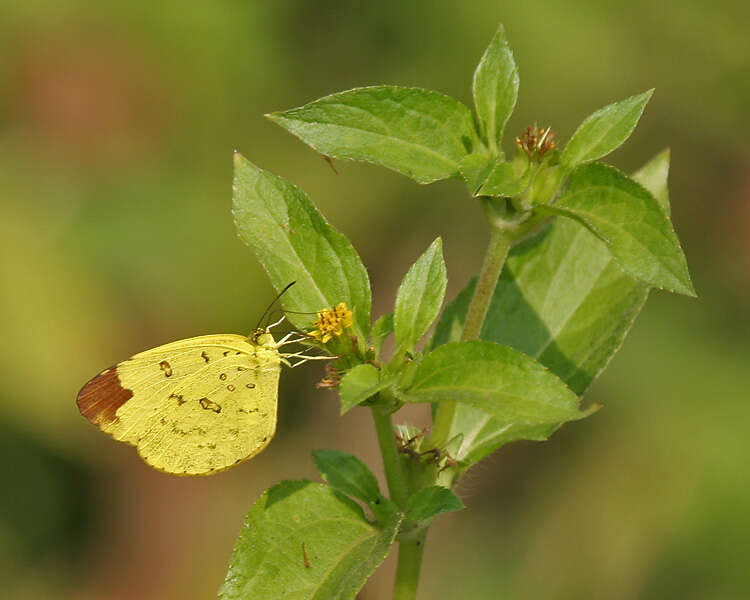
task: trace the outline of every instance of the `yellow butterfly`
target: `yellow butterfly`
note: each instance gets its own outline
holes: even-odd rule
[[[281,365],[293,357],[299,360],[294,366],[313,359],[331,360],[331,356],[308,356],[298,353],[279,353],[282,345],[316,337],[305,335],[298,339],[289,339],[296,333],[290,333],[276,343],[268,328],[259,328],[249,336],[230,334],[209,335],[180,340],[142,352],[105,370],[85,384],[78,394],[77,405],[83,416],[116,439],[136,446],[139,454],[147,463],[158,470],[179,475],[207,475],[226,469],[256,455],[266,447],[275,433],[277,417],[278,384]],[[346,309],[348,324],[352,313]]]

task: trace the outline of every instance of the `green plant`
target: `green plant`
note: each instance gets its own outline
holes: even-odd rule
[[[516,141],[516,153],[508,160],[503,151],[504,126],[515,106],[519,80],[513,56],[501,27],[482,57],[473,77],[474,116],[466,106],[444,95],[422,89],[387,86],[360,88],[328,96],[299,108],[267,116],[328,158],[367,161],[392,169],[423,184],[460,177],[485,214],[491,237],[479,274],[442,312],[447,276],[439,237],[408,270],[397,292],[394,311],[370,323],[371,292],[366,269],[348,240],[330,226],[302,191],[235,154],[234,215],[239,236],[254,250],[277,290],[296,280],[281,302],[296,329],[313,334],[307,341],[337,357],[324,384],[339,389],[342,413],[361,405],[371,410],[382,455],[389,496],[382,493],[371,470],[352,454],[327,450],[313,452],[313,459],[327,485],[304,481],[284,482],[266,491],[248,514],[221,591],[221,598],[352,598],[397,542],[399,554],[394,599],[415,599],[424,543],[429,526],[441,513],[464,508],[451,489],[467,469],[500,447],[515,440],[545,440],[564,423],[590,416],[599,406],[580,407],[581,396],[615,353],[653,287],[694,296],[685,259],[670,221],[667,188],[669,152],[664,150],[631,177],[598,161],[628,139],[650,97],[651,90],[612,104],[589,116],[560,151],[550,128],[529,127]],[[406,403],[432,403],[434,423],[429,434],[405,425],[392,426],[392,414]],[[383,354],[383,341],[394,335],[393,353]],[[433,336],[421,345],[437,318]]]

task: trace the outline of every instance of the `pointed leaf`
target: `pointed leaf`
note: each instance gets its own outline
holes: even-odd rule
[[[412,352],[416,344],[425,334],[438,315],[443,302],[447,281],[446,269],[442,253],[442,241],[438,237],[408,271],[398,290],[394,314],[394,331],[399,348]]]
[[[315,318],[315,311],[334,306],[343,301],[354,310],[355,331],[363,341],[370,326],[371,291],[367,272],[358,255],[347,238],[330,225],[301,190],[284,179],[258,168],[238,153],[235,153],[233,208],[235,225],[241,239],[253,249],[275,288],[279,290],[292,281],[298,282],[282,296],[281,301],[286,310],[313,314],[288,314],[289,319],[300,329],[309,328]]]
[[[586,162],[593,161],[605,156],[617,148],[629,138],[653,92],[653,89],[609,105],[595,112],[584,120],[573,135],[563,151],[561,158],[562,162],[570,167]]]
[[[444,487],[435,485],[420,490],[408,500],[406,511],[406,519],[413,521],[422,521],[433,518],[439,514],[446,512],[451,512],[461,510],[464,506],[460,499],[450,490]]]
[[[671,212],[668,190],[668,177],[670,162],[670,148],[664,150],[631,176],[633,179],[651,192],[668,217]]]
[[[320,474],[329,485],[349,495],[368,503],[379,499],[380,493],[377,481],[371,470],[357,457],[348,453],[334,450],[317,450],[312,452],[313,459]]]
[[[339,388],[341,399],[341,415],[347,412],[353,407],[358,405],[392,384],[392,379],[386,377],[374,366],[370,364],[362,364],[354,367],[345,373],[341,381]]]
[[[496,33],[482,57],[474,74],[473,83],[473,93],[476,110],[480,125],[482,137],[493,150],[500,146],[505,125],[515,106],[518,94],[519,80],[517,68],[502,25],[500,25]]]
[[[466,106],[447,96],[427,90],[394,86],[375,86],[355,89],[327,96],[299,108],[271,114],[269,118],[321,153],[334,158],[366,161],[381,165],[408,176],[420,183],[428,183],[459,175],[459,164],[465,155],[472,152],[477,142],[472,115]]]
[[[429,402],[454,401],[467,404],[503,421],[531,425],[562,422],[585,417],[587,413],[578,410],[578,399],[563,382],[543,366],[527,356],[511,348],[491,342],[478,340],[466,342],[455,342],[441,346],[426,355],[416,368],[414,376],[409,387],[400,393],[400,398],[407,402]]]
[[[388,524],[380,528],[369,523],[358,505],[330,487],[305,481],[287,481],[267,490],[251,509],[235,547],[228,573],[218,597],[223,600],[276,600],[280,598],[293,598],[297,600],[353,600],[367,579],[389,553],[400,523],[396,513]]]
[[[540,211],[566,216],[582,223],[606,243],[621,268],[634,277],[652,286],[692,296],[695,295],[690,279],[685,258],[671,223],[651,193],[618,170],[603,164],[592,164],[579,167],[571,174],[568,189],[554,205],[539,207]]]

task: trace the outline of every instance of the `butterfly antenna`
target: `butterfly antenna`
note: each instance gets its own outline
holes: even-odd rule
[[[269,313],[269,312],[274,305],[288,289],[294,285],[297,281],[293,281],[285,286],[277,295],[274,299],[268,306],[262,315],[257,324],[256,329],[260,328],[261,324]]]

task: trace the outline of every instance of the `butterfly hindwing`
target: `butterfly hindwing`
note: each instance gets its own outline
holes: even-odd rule
[[[214,473],[255,455],[267,445],[275,431],[280,358],[272,342],[257,344],[244,336],[227,334],[203,336],[178,341],[143,352],[106,370],[86,384],[77,397],[82,414],[116,439],[133,444],[146,462],[157,469],[175,474],[196,475]]]

